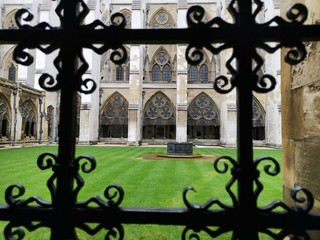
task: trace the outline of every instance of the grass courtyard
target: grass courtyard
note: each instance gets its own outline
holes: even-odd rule
[[[145,159],[144,156],[156,153],[162,154],[166,152],[166,147],[139,147],[117,146],[77,146],[76,157],[87,153],[96,159],[97,167],[93,172],[87,174],[80,172],[86,183],[78,196],[78,201],[84,201],[93,196],[98,195],[103,198],[103,194],[106,187],[111,184],[120,184],[125,192],[124,199],[120,207],[154,207],[185,208],[182,198],[182,190],[188,186],[193,186],[196,192],[188,195],[190,202],[202,204],[214,197],[218,197],[224,203],[231,204],[231,200],[225,189],[226,184],[230,178],[230,171],[225,174],[219,174],[213,169],[213,159],[198,159],[194,160],[186,159]],[[52,169],[40,170],[37,166],[37,159],[39,155],[45,152],[57,153],[57,146],[37,146],[35,147],[13,148],[0,149],[1,168],[0,175],[0,203],[5,204],[4,193],[9,185],[19,183],[25,186],[26,192],[22,199],[26,199],[32,196],[38,196],[51,202],[49,191],[46,186],[46,182],[52,174]],[[140,240],[146,239],[159,240],[178,240],[184,227],[144,226],[131,226],[125,226],[125,239]],[[264,206],[276,199],[282,199],[282,178],[281,173],[273,178],[261,171],[261,180],[265,189],[259,198],[259,205]],[[236,159],[236,150],[221,148],[194,148],[194,154],[202,154],[215,157],[224,156],[230,156]],[[268,156],[275,158],[281,164],[281,151],[270,149],[255,149],[254,153],[255,157]],[[49,239],[49,232],[45,229],[41,229],[34,232],[28,233],[24,239]],[[88,236],[79,229],[78,233],[80,239],[103,239],[106,233],[103,229],[96,236]],[[226,236],[217,239],[230,239],[230,235]],[[1,233],[6,224],[1,223]]]

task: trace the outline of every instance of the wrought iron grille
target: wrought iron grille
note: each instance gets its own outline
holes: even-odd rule
[[[39,80],[40,87],[48,91],[61,91],[61,99],[58,154],[44,153],[39,156],[37,162],[40,170],[51,169],[53,173],[47,182],[51,195],[51,202],[47,202],[38,197],[23,199],[25,188],[21,185],[13,185],[8,187],[5,194],[6,205],[0,206],[0,220],[9,222],[4,231],[5,239],[23,239],[24,233],[20,226],[32,231],[45,226],[51,230],[51,240],[77,239],[75,228],[82,229],[91,236],[106,228],[105,239],[125,239],[123,224],[152,224],[184,226],[181,239],[200,239],[198,232],[204,232],[214,238],[231,231],[233,239],[258,239],[258,232],[264,233],[275,239],[283,239],[286,235],[309,240],[308,230],[320,230],[320,216],[310,212],[313,206],[314,198],[308,190],[301,187],[292,190],[292,200],[303,204],[292,208],[281,201],[275,201],[262,208],[257,206],[257,199],[264,188],[259,179],[259,171],[257,167],[261,162],[267,162],[264,172],[271,176],[278,174],[281,166],[272,158],[268,157],[253,159],[252,126],[252,91],[266,93],[273,90],[276,84],[275,78],[267,74],[259,77],[258,73],[264,62],[257,49],[272,53],[281,48],[290,49],[284,59],[290,64],[297,64],[305,58],[307,52],[302,41],[320,41],[320,25],[303,25],[309,12],[303,4],[296,4],[287,12],[288,21],[276,16],[266,23],[258,24],[256,18],[264,3],[259,0],[231,0],[229,10],[234,19],[234,23],[229,23],[218,17],[204,23],[204,9],[199,6],[190,7],[187,14],[188,29],[126,29],[125,17],[118,12],[111,17],[111,26],[106,26],[99,19],[88,25],[84,25],[83,21],[88,13],[88,8],[83,0],[60,0],[56,12],[61,22],[61,27],[52,27],[45,21],[33,27],[26,23],[33,17],[25,8],[17,12],[16,17],[18,29],[0,30],[0,44],[17,44],[13,57],[18,64],[29,65],[34,61],[27,49],[38,49],[47,54],[58,49],[58,55],[53,62],[58,72],[56,77],[44,73]],[[96,82],[91,79],[82,79],[88,65],[81,50],[88,48],[99,54],[112,50],[111,59],[119,65],[127,58],[124,44],[187,44],[186,59],[191,64],[200,63],[204,47],[214,55],[231,48],[232,54],[226,65],[232,77],[220,76],[214,81],[214,89],[221,94],[227,93],[236,88],[237,94],[237,160],[227,156],[218,159],[214,164],[214,168],[221,173],[230,173],[231,177],[225,188],[232,201],[231,205],[226,204],[213,197],[202,205],[193,204],[186,197],[193,187],[186,187],[182,194],[186,208],[179,209],[165,208],[161,209],[121,207],[125,192],[120,185],[111,185],[106,188],[104,194],[105,200],[96,196],[82,202],[77,201],[77,197],[85,183],[79,172],[88,173],[94,170],[97,165],[93,156],[75,156],[77,113],[77,92],[90,94],[96,91]],[[91,229],[88,223],[98,223],[97,228]],[[237,183],[237,193],[232,192],[231,187]],[[305,199],[297,198],[299,192],[305,194]],[[276,234],[270,228],[280,229]],[[232,65],[233,60],[237,62],[236,67]],[[214,231],[211,226],[217,227]]]

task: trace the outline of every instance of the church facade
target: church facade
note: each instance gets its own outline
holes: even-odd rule
[[[169,142],[191,142],[197,145],[211,145],[232,146],[236,145],[236,91],[234,90],[227,94],[219,94],[213,87],[215,81],[219,81],[220,75],[229,76],[226,64],[232,54],[232,48],[215,55],[204,49],[199,53],[203,56],[202,61],[193,65],[187,63],[185,55],[187,45],[154,45],[150,44],[138,45],[124,45],[127,55],[126,61],[118,66],[111,61],[116,51],[109,51],[99,55],[87,49],[82,50],[89,67],[84,77],[94,80],[98,86],[94,93],[86,95],[82,93],[78,95],[78,143],[89,144],[106,143],[134,145],[149,144],[165,144]],[[28,50],[34,58],[33,64],[27,67],[17,64],[14,58],[14,45],[0,45],[0,143],[7,144],[55,142],[59,141],[58,127],[60,102],[59,92],[46,92],[39,86],[39,80],[45,73],[55,77],[57,73],[53,62],[57,56],[57,51],[46,55],[39,50]],[[205,10],[205,19],[208,21],[218,16],[228,21],[232,21],[227,9],[229,1],[187,0],[170,0],[166,1],[142,0],[121,1],[113,0],[87,0],[90,12],[84,23],[89,24],[98,18],[106,25],[111,25],[111,16],[120,11],[126,18],[126,28],[187,28],[186,16],[188,8],[194,5],[201,5]],[[265,54],[263,73],[275,76],[277,83],[276,90],[266,94],[253,93],[252,117],[253,137],[254,145],[267,146],[281,146],[281,134],[280,57],[278,53],[272,55]],[[15,1],[3,0],[0,4],[1,29],[16,29],[15,14],[18,9],[26,8],[34,15],[29,25],[35,25],[44,21],[49,23],[52,27],[59,27],[60,23],[55,11],[58,2],[46,0],[33,1],[19,0]],[[264,9],[256,21],[266,22],[268,18],[278,14],[278,4],[274,1],[266,1]],[[231,66],[237,63],[231,62]]]

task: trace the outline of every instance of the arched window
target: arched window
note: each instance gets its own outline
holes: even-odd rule
[[[201,54],[197,54],[193,57],[199,61],[199,63],[198,64],[190,65],[188,67],[188,82],[191,83],[206,83],[210,81],[210,79],[214,79],[214,75],[209,76],[213,71],[214,73],[215,65],[215,59],[213,55],[211,59],[205,50],[201,50]]]
[[[206,64],[201,64],[201,65],[194,66],[196,65],[190,65],[189,69],[188,74],[189,79],[187,80],[191,83],[198,82],[204,83],[208,82],[209,78],[209,74],[208,67]]]
[[[119,12],[122,13],[126,19],[126,24],[125,28],[130,29],[131,27],[131,11],[127,9],[124,9]]]
[[[169,55],[166,50],[162,47],[160,47],[156,53],[153,58],[152,65],[153,63],[152,70],[152,81],[158,81],[171,82],[172,80],[172,70],[170,64],[170,59]]]
[[[154,65],[152,69],[152,81],[160,81],[161,79],[161,73],[159,65]]]
[[[161,8],[155,12],[152,16],[151,19],[150,24],[149,24],[151,28],[157,28],[155,29],[164,28],[171,28],[175,27],[175,24],[172,16],[166,9],[162,8]]]
[[[16,68],[14,64],[12,62],[10,66],[9,65],[8,74],[8,79],[12,81],[16,81]]]
[[[172,75],[171,68],[168,64],[164,66],[163,69],[163,81],[170,82],[171,82],[172,78]]]
[[[110,96],[105,103],[102,108],[100,118],[100,134],[99,132],[101,138],[127,138],[128,134],[128,102],[120,93],[116,92]]]
[[[252,135],[253,133],[252,139],[255,140],[264,140],[265,138],[265,112],[262,106],[258,100],[254,97],[253,96],[252,111]]]
[[[8,138],[10,135],[9,118],[9,112],[10,114],[8,107],[7,101],[6,101],[4,96],[2,95],[0,95],[0,130],[1,138],[6,137]]]
[[[15,20],[15,15],[17,11],[16,9],[7,14],[3,22],[3,28],[6,29],[18,29],[18,27]]]
[[[200,93],[190,104],[188,108],[188,118],[187,123],[188,127],[187,131],[188,139],[220,139],[220,121],[219,112],[217,107],[213,100],[205,93]]]
[[[208,82],[208,69],[207,65],[203,64],[202,66],[201,64],[200,71],[200,82]]]
[[[189,69],[188,75],[189,77],[189,82],[197,82],[198,80],[198,71],[196,66],[192,65],[191,65]]]
[[[129,81],[130,77],[130,57],[129,53],[131,52],[129,50],[126,46],[125,50],[127,55],[127,59],[121,64],[120,65],[112,63],[112,77],[111,81],[121,82],[125,81]],[[106,59],[105,61],[107,61]],[[106,58],[107,60],[107,57]]]
[[[169,98],[161,92],[158,92],[152,96],[146,103],[144,110],[143,139],[175,139],[176,132],[175,127],[176,126],[175,119],[175,110],[173,105]]]
[[[35,107],[31,100],[29,99],[22,103],[22,104],[19,108],[22,118],[22,139],[24,139],[26,137],[35,137],[36,135],[36,126],[35,128],[36,120],[36,114]]]

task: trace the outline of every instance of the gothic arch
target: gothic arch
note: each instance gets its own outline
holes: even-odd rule
[[[219,111],[215,103],[210,96],[203,92],[199,93],[191,102],[188,108],[188,118],[187,123],[188,127],[187,134],[189,139],[220,139],[220,116]]]
[[[36,128],[37,118],[36,107],[32,101],[32,100],[29,99],[25,101],[20,105],[19,110],[21,114],[22,120],[22,139],[24,139],[26,137],[36,137]]]
[[[12,118],[11,115],[10,105],[8,99],[2,94],[0,94],[0,130],[1,138],[5,137],[8,138],[10,137],[11,121]]]
[[[18,29],[18,27],[15,20],[15,15],[17,11],[16,9],[11,11],[5,16],[5,20],[3,22],[3,26],[2,24],[3,29]]]
[[[131,23],[132,15],[130,10],[126,9],[123,9],[119,12],[121,13],[125,16],[126,20],[126,27],[124,28],[130,29],[131,27]]]
[[[196,65],[192,65],[188,64],[188,82],[191,83],[205,83],[209,82],[211,78],[211,73],[214,71],[212,71],[215,64],[215,61],[210,61],[209,57],[206,51],[204,50],[200,50],[202,54],[202,61]]]
[[[152,57],[151,65],[150,70],[151,68],[151,80],[154,82],[171,82],[172,80],[172,70],[173,66],[172,65],[172,61],[170,55],[166,49],[162,46],[160,46],[154,54],[153,59]]]
[[[151,16],[149,24],[150,28],[174,28],[176,24],[175,23],[174,19],[172,16],[165,8],[161,7]]]
[[[127,53],[127,58],[125,62],[119,65],[120,64],[116,64],[112,63],[112,73],[113,71],[112,77],[113,81],[119,82],[119,81],[121,82],[126,81],[124,82],[129,82],[130,74],[130,49],[126,46],[125,45],[125,49]]]
[[[253,96],[252,107],[252,124],[253,140],[264,140],[265,138],[265,111],[263,107],[259,101],[255,96]]]
[[[118,92],[114,92],[105,102],[102,106],[100,116],[100,134],[99,132],[101,138],[127,138],[128,132],[128,102],[123,95]]]
[[[13,52],[14,48],[11,48],[5,55],[3,59],[2,66],[2,72],[3,70],[2,76],[6,79],[13,81],[15,81],[17,80],[18,72],[18,66],[13,59]]]
[[[144,110],[143,133],[143,139],[175,139],[176,131],[175,127],[176,125],[175,108],[173,104],[167,96],[163,92],[159,91],[152,96],[150,98],[146,103]]]

